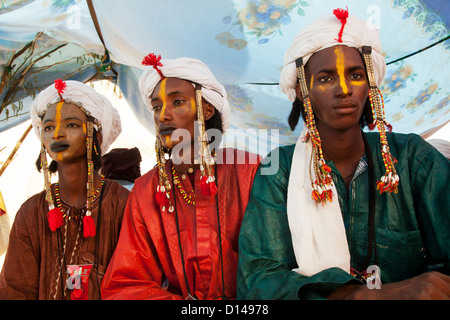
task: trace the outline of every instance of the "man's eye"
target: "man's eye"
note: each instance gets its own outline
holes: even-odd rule
[[[319,78],[319,82],[325,82],[330,81],[333,79],[329,76],[323,76]]]
[[[175,101],[174,99],[173,105],[176,106],[182,105],[184,102],[184,100],[180,99],[176,99]]]
[[[76,128],[80,127],[78,124],[74,123],[70,123],[66,126],[69,128]]]
[[[356,74],[353,74],[349,77],[353,80],[358,80],[362,78],[362,75],[358,73],[354,73]]]
[[[158,105],[154,105],[153,107],[152,105],[152,110],[155,112],[159,111],[161,108],[162,107]]]
[[[44,127],[44,131],[49,131],[53,129],[55,127],[48,125]]]

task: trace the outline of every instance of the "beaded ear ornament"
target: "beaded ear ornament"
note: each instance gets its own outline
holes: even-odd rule
[[[370,46],[362,46],[362,52],[369,82],[369,96],[374,122],[368,125],[370,130],[377,128],[380,134],[381,151],[384,164],[386,170],[384,175],[377,182],[377,190],[379,190],[380,194],[384,192],[392,192],[397,193],[398,191],[399,177],[395,168],[397,161],[390,152],[386,135],[386,127],[390,133],[392,130],[392,126],[385,120],[384,101],[381,92],[377,86],[374,72],[372,59],[371,55],[372,49]]]
[[[306,83],[305,72],[302,58],[298,58],[296,61],[297,76],[306,114],[306,123],[308,132],[303,139],[303,142],[307,142],[311,139],[312,144],[311,161],[313,165],[313,173],[310,165],[310,176],[312,191],[311,198],[317,203],[321,203],[323,206],[332,201],[332,192],[331,190],[333,183],[331,175],[331,169],[325,162],[322,151],[321,142],[318,130],[315,124],[314,116],[309,97],[309,94]],[[313,175],[316,179],[313,182]]]
[[[155,196],[156,201],[161,208],[162,211],[165,211],[167,207],[169,212],[174,212],[174,206],[172,205],[170,196],[171,186],[165,169],[165,165],[167,160],[166,158],[166,154],[163,150],[163,147],[159,136],[157,134],[155,144],[155,153],[157,158],[158,182],[157,188]]]
[[[197,119],[199,136],[198,137],[200,145],[198,152],[197,159],[195,159],[195,163],[200,164],[201,177],[200,178],[201,188],[202,194],[208,196],[212,196],[217,194],[217,186],[215,182],[215,176],[211,169],[215,163],[214,159],[211,155],[211,152],[208,144],[207,137],[205,130],[205,123],[204,119],[202,103],[201,86],[197,84],[195,86],[196,97],[197,113]]]
[[[374,122],[368,125],[369,130],[373,130],[376,126],[380,134],[380,139],[382,156],[386,172],[377,183],[377,188],[380,192],[380,194],[384,192],[398,192],[399,177],[395,169],[395,165],[398,161],[391,155],[386,136],[386,127],[390,133],[392,130],[392,126],[385,120],[384,105],[383,98],[381,92],[377,86],[374,71],[371,53],[373,49],[369,46],[362,46],[362,52],[369,82],[369,96]],[[348,7],[346,10],[342,9],[336,9],[332,12],[341,22],[341,28],[338,35],[337,41],[342,43],[343,30],[348,18]]]

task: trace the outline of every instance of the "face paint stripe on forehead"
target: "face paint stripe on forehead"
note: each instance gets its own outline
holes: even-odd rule
[[[61,113],[62,107],[64,103],[63,101],[62,101],[58,103],[56,107],[56,114],[55,118],[56,126],[54,134],[55,139],[58,136],[61,124]]]
[[[345,72],[344,59],[344,55],[342,51],[339,47],[336,47],[334,51],[336,55],[337,59],[336,60],[336,64],[337,72],[339,77],[340,85],[345,95],[348,93],[348,90],[345,79]]]
[[[160,89],[158,93],[159,96],[163,103],[163,105],[161,109],[161,114],[160,112],[159,120],[162,121],[164,117],[165,110],[167,105],[167,101],[166,86],[166,82],[167,78],[164,78],[161,82]]]

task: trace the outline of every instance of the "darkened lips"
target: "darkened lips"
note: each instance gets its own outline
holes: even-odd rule
[[[172,134],[172,132],[176,130],[176,127],[170,126],[160,126],[158,132],[160,133],[158,134],[163,136]]]
[[[60,152],[64,151],[69,148],[69,145],[65,143],[57,142],[56,142],[52,144],[50,148],[52,152]]]
[[[339,113],[349,113],[353,112],[356,108],[356,106],[354,103],[350,102],[342,102],[340,103],[333,108]]]

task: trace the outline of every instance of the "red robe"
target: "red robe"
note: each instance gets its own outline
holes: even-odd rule
[[[223,276],[220,255],[220,247],[218,231],[218,219],[215,196],[202,196],[200,189],[200,171],[195,169],[195,206],[187,203],[173,184],[174,192],[171,192],[172,201],[175,193],[180,234],[177,230],[175,212],[162,211],[155,199],[155,193],[158,182],[158,172],[155,168],[136,180],[134,187],[130,193],[124,215],[119,241],[102,283],[102,299],[185,299],[188,294],[182,263],[184,263],[187,279],[191,293],[199,299],[220,299],[224,295],[229,299],[236,299],[236,274],[238,259],[238,239],[241,223],[248,201],[253,179],[259,164],[260,158],[255,156],[253,161],[246,160],[245,164],[236,164],[238,151],[224,148],[234,156],[234,164],[217,164],[218,196],[218,204],[220,219],[221,241],[223,260]],[[181,179],[184,191],[193,190],[190,179]],[[171,160],[166,165],[166,172],[171,180]],[[181,240],[182,251],[180,251],[179,235]],[[251,154],[245,152],[246,158]]]

